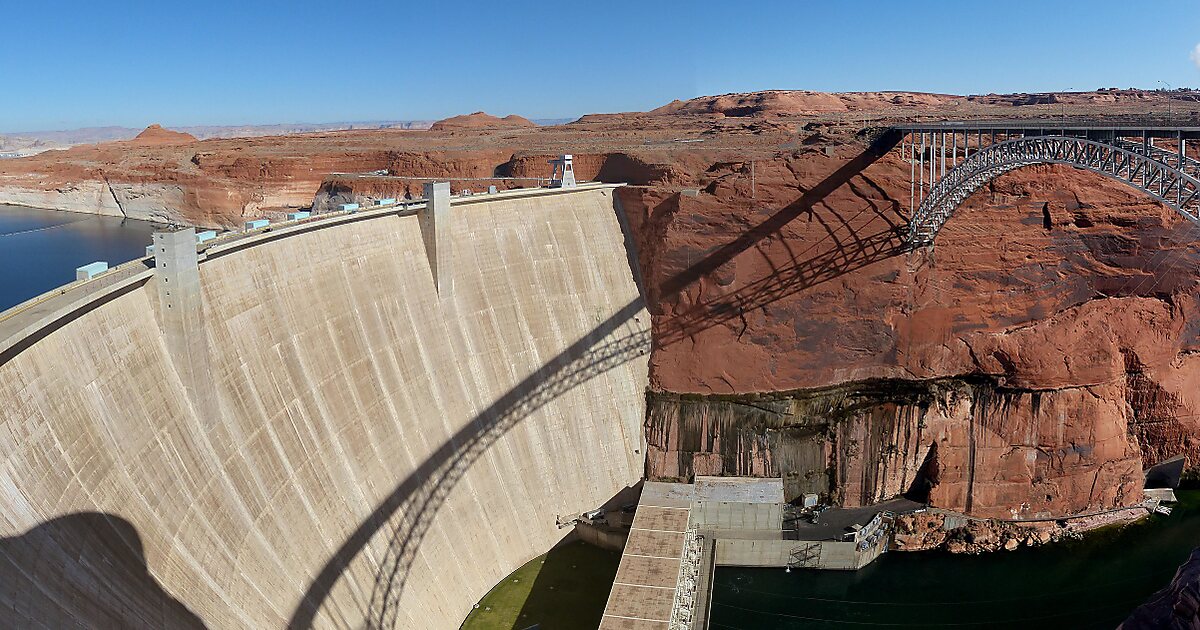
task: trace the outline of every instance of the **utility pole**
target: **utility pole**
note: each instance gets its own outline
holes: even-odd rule
[[[1060,99],[1060,114],[1064,129],[1063,131],[1065,135],[1065,132],[1066,117],[1065,112],[1065,99]],[[1075,88],[1068,87],[1065,92],[1059,93],[1065,96],[1065,95]]]
[[[1157,82],[1165,85],[1168,91],[1166,96],[1168,113],[1168,124],[1173,124],[1173,116],[1171,99],[1173,88],[1170,84],[1164,81],[1160,80]]]

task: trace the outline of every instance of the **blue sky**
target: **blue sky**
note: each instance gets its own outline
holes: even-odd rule
[[[863,90],[905,89],[954,93],[1033,91],[1117,87],[1200,86],[1200,63],[1190,58],[1200,41],[1200,1],[1188,0],[1120,1],[823,1],[559,2],[315,2],[201,1],[116,2],[47,0],[5,3],[6,37],[0,40],[0,74],[4,88],[0,132],[106,125],[143,126],[152,122],[176,125],[431,119],[479,110],[539,118],[573,117],[585,113],[650,109],[676,98],[762,89]]]

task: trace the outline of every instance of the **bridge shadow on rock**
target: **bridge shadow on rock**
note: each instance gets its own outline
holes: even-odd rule
[[[132,523],[114,515],[88,512],[66,515],[42,523],[22,535],[0,539],[0,628],[38,627],[53,628],[89,627],[98,628],[193,629],[205,627],[201,619],[165,590],[148,571],[141,539]]]
[[[785,242],[782,247],[788,252],[784,260],[771,266],[771,272],[729,293],[709,298],[701,298],[656,331],[655,347],[666,347],[711,328],[741,318],[754,311],[807,289],[907,251],[904,239],[903,226],[893,222],[883,213],[872,213],[871,207],[860,210],[841,225],[832,226],[820,219],[829,235],[801,251],[795,251]],[[861,233],[851,223],[866,212],[885,220],[884,226],[874,226],[869,233]]]
[[[807,191],[795,201],[772,215],[768,219],[746,231],[736,239],[721,247],[680,273],[661,284],[661,297],[678,293],[704,276],[710,274],[739,255],[765,239],[778,233],[789,223],[804,214],[813,215],[815,207],[834,191],[847,184],[872,164],[885,155],[897,144],[902,136],[898,132],[890,131],[881,136],[864,151]]]
[[[341,576],[377,536],[387,537],[368,603],[366,625],[371,628],[392,628],[397,623],[398,605],[419,547],[451,490],[492,444],[522,420],[566,392],[614,368],[649,352],[651,333],[629,324],[645,306],[640,298],[629,303],[510,390],[465,425],[400,482],[340,546],[309,584],[288,624],[290,628],[311,628]],[[901,228],[891,221],[875,234],[858,234],[847,219],[834,226],[828,218],[818,216],[829,236],[805,251],[792,253],[788,263],[775,268],[772,273],[730,294],[701,303],[655,332],[660,344],[670,343],[806,288],[903,251]],[[679,292],[805,213],[886,153],[897,140],[887,135],[785,208],[661,286],[658,299]],[[871,205],[857,212],[883,212]]]
[[[892,202],[881,205],[871,201],[849,214],[825,204],[826,196],[845,185],[857,191],[855,177],[886,199],[883,189],[863,174],[864,170],[888,152],[898,140],[894,134],[885,134],[865,151],[841,167],[793,202],[729,243],[717,249],[686,269],[662,283],[658,301],[678,295],[686,288],[715,273],[724,265],[768,239],[780,234],[785,225],[803,215],[822,226],[825,236],[797,251],[785,237],[778,240],[784,255],[760,254],[770,272],[731,292],[707,297],[702,293],[694,302],[655,330],[655,347],[665,347],[710,328],[740,318],[753,311],[812,287],[905,252],[908,248],[905,239],[907,225]]]

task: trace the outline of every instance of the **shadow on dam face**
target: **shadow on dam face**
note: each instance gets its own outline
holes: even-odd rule
[[[360,598],[369,627],[391,628],[397,624],[398,606],[418,552],[438,512],[458,482],[500,437],[534,412],[574,388],[644,354],[652,343],[650,332],[630,323],[645,306],[641,298],[629,302],[473,417],[400,482],[346,538],[315,575],[289,617],[289,627],[306,628],[314,625],[339,581],[359,556],[371,546],[372,579]],[[117,516],[99,513],[78,513],[47,520],[24,534],[0,540],[0,627],[22,627],[38,621],[49,627],[89,626],[112,627],[196,628],[204,623],[149,574],[142,541],[132,524]],[[850,181],[879,156],[871,150],[842,167],[796,201],[680,273],[647,292],[658,300],[676,295],[766,238],[773,238],[789,221],[806,214],[824,227],[828,237],[799,251],[784,243],[785,256],[772,258],[768,273],[743,283],[737,290],[707,298],[702,293],[671,317],[655,322],[653,344],[663,348],[810,287],[903,252],[901,229],[888,209],[871,202],[866,207],[844,212],[821,202],[828,194]],[[40,339],[75,317],[76,313],[52,323],[33,340]],[[2,364],[28,348],[28,343],[0,359]],[[863,175],[863,186],[878,188]]]
[[[386,535],[385,554],[374,577],[367,613],[368,628],[392,628],[399,612],[398,603],[419,548],[437,512],[459,480],[496,440],[532,413],[573,388],[645,353],[650,341],[662,348],[810,287],[904,252],[903,228],[886,209],[873,203],[846,215],[833,208],[816,209],[829,193],[844,185],[887,152],[891,138],[884,138],[826,178],[791,204],[650,292],[658,300],[678,293],[759,242],[778,233],[787,223],[805,213],[822,224],[829,236],[797,253],[788,248],[788,260],[772,267],[770,274],[749,282],[735,292],[697,303],[653,332],[635,331],[605,341],[644,308],[641,298],[630,302],[479,413],[402,481],[347,538],[310,583],[287,624],[289,628],[311,628],[337,582],[376,536]],[[883,227],[866,235],[856,228],[855,220],[865,216],[871,225],[881,219]],[[864,175],[863,182],[874,189],[882,190]]]
[[[649,331],[635,331],[607,341],[603,340],[629,322],[643,307],[640,299],[631,302],[525,379],[465,425],[402,481],[342,545],[310,585],[288,625],[292,628],[311,628],[323,603],[342,574],[376,534],[387,531],[386,553],[376,573],[368,608],[368,626],[374,628],[392,628],[398,611],[398,601],[417,551],[437,512],[454,486],[477,459],[502,435],[527,416],[576,386],[615,367],[645,354],[650,338]]]
[[[368,627],[395,627],[401,598],[421,545],[446,499],[461,479],[501,436],[539,409],[582,384],[645,354],[652,343],[650,332],[630,323],[645,306],[640,298],[626,304],[478,413],[401,480],[338,547],[311,581],[289,618],[289,627],[306,628],[315,623],[339,581],[370,546],[372,580],[354,605],[364,605]],[[71,627],[200,628],[204,623],[149,573],[142,539],[131,523],[115,515],[94,512],[72,514],[47,520],[21,535],[0,539],[0,627]],[[739,289],[705,298],[703,293],[672,316],[655,323],[653,343],[662,348],[805,289],[902,252],[901,229],[888,209],[876,204],[846,212],[822,203],[829,193],[850,182],[883,153],[872,149],[841,167],[794,202],[657,287],[647,287],[655,301],[674,296],[765,239],[772,238],[788,223],[804,214],[824,227],[827,237],[799,251],[784,243],[785,256],[770,259],[769,273],[742,283]],[[0,359],[2,365],[66,323],[105,303],[97,301],[48,325]],[[863,175],[863,186],[879,188]]]
[[[75,627],[169,629],[197,629],[206,627],[184,604],[168,593],[148,571],[141,538],[132,524],[116,515],[92,512],[72,514],[49,520],[21,535],[0,539],[0,626],[7,628],[29,627],[64,628]]]

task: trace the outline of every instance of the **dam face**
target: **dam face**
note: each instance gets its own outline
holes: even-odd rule
[[[0,627],[338,627],[455,628],[491,585],[565,536],[555,519],[594,508],[642,476],[649,323],[631,268],[611,186],[575,190],[489,196],[455,202],[445,226],[450,289],[437,292],[417,215],[399,212],[249,239],[199,262],[200,310],[181,343],[177,318],[164,307],[162,277],[149,274],[122,290],[95,297],[0,358]]]

